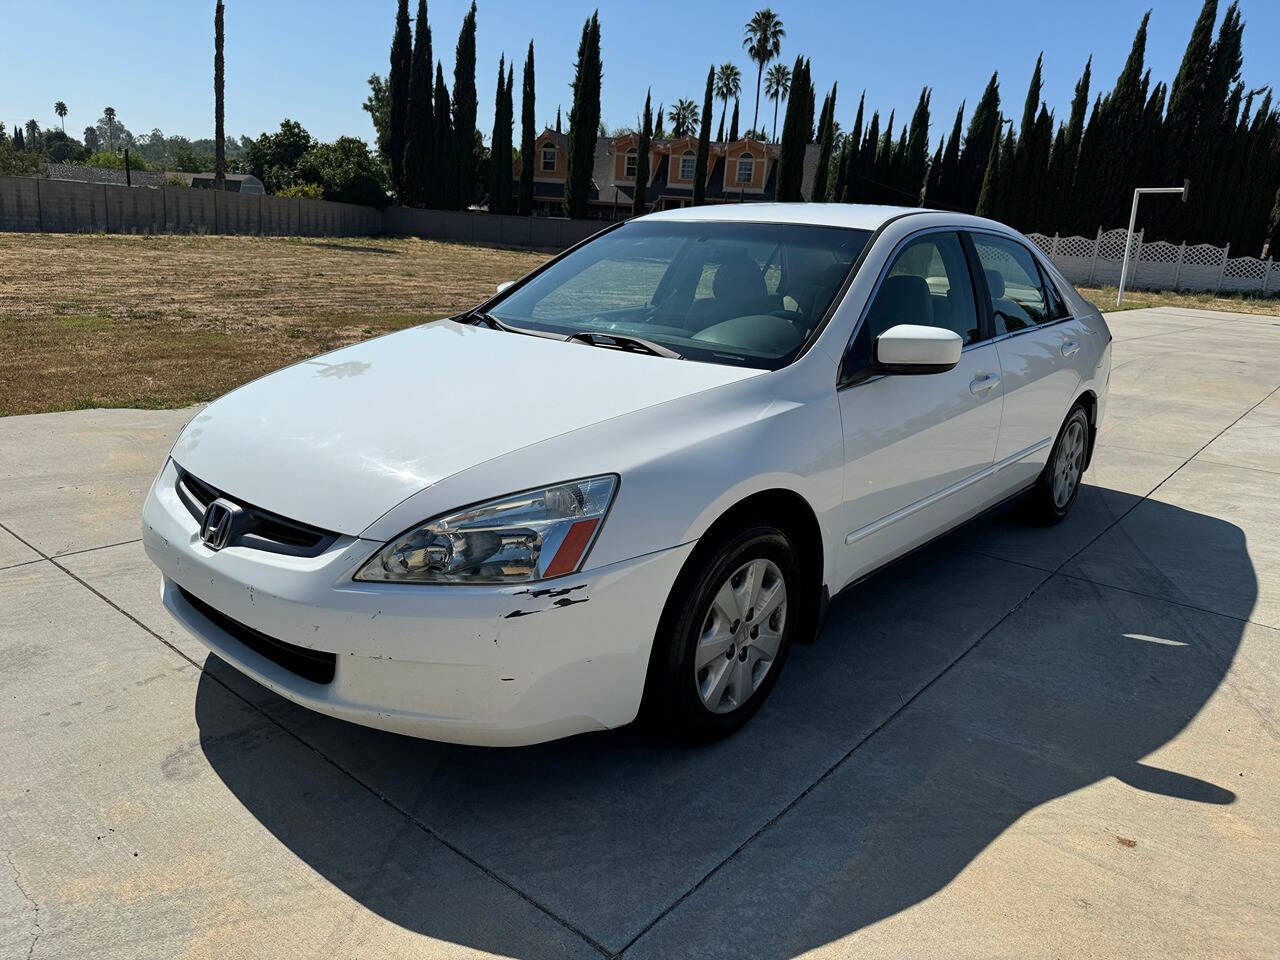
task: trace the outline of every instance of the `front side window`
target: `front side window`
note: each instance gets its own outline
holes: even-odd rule
[[[489,308],[492,315],[511,327],[565,337],[585,333],[638,337],[665,346],[692,360],[774,369],[789,363],[815,333],[870,236],[870,231],[803,225],[712,222],[670,222],[637,220],[611,231],[572,252]]]
[[[736,182],[739,184],[748,184],[752,183],[753,173],[754,159],[750,153],[744,153],[739,158],[737,164],[737,171]]]
[[[695,154],[691,151],[686,151],[684,155],[680,158],[680,179],[685,180],[693,180],[695,175]]]
[[[1051,318],[1038,268],[1031,253],[1020,244],[1006,238],[985,234],[974,234],[972,238],[987,286],[991,302],[997,336],[1048,322]]]
[[[542,171],[549,172],[556,170],[556,150],[552,147],[548,147],[542,149]]]
[[[638,152],[636,148],[630,148],[625,155],[624,176],[633,180],[636,177],[638,164]]]
[[[907,324],[944,327],[959,334],[967,346],[980,340],[978,315],[974,293],[962,246],[957,234],[948,232],[926,234],[907,243],[894,259],[868,311],[867,320],[871,341],[894,325]]]

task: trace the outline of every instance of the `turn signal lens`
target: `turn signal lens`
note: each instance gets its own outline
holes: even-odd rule
[[[396,537],[363,566],[354,579],[361,581],[433,583],[509,583],[528,582],[571,574],[579,569],[598,533],[619,483],[616,475],[604,475],[501,498],[431,520]]]

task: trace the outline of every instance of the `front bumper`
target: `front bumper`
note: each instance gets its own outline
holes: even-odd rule
[[[343,536],[317,558],[296,558],[235,546],[213,553],[200,542],[198,524],[176,496],[176,469],[170,461],[154,483],[143,510],[143,547],[162,573],[164,605],[181,624],[222,659],[280,695],[319,712],[388,731],[450,742],[484,745],[523,745],[628,724],[637,714],[658,619],[675,578],[693,546],[688,544],[539,584],[515,586],[434,586],[357,583],[350,578],[382,544]],[[188,602],[181,589],[228,618],[281,642],[337,655],[332,683],[309,681],[240,640]]]

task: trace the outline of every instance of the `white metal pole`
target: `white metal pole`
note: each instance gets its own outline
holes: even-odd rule
[[[1182,187],[1148,188],[1138,188],[1134,190],[1134,196],[1127,236],[1117,298],[1117,307],[1121,306],[1125,289],[1138,207],[1139,199],[1142,194],[1179,194],[1185,202],[1191,181],[1186,181]]]
[[[1126,244],[1123,258],[1116,305],[1120,308],[1122,304],[1126,283],[1138,207],[1141,190],[1135,189],[1126,239]]]

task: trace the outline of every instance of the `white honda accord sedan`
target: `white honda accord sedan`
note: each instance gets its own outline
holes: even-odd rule
[[[527,744],[646,719],[683,738],[710,739],[740,727],[771,693],[793,645],[813,640],[830,596],[886,564],[1015,494],[1045,523],[1062,519],[1072,507],[1102,418],[1110,367],[1110,333],[1102,317],[1022,235],[991,221],[943,212],[849,205],[745,204],[659,212],[600,232],[466,313],[338,350],[259,379],[211,403],[182,431],[148,495],[143,514],[144,547],[162,573],[164,603],[177,620],[229,664],[288,699],[335,717],[416,736],[481,745]]]

